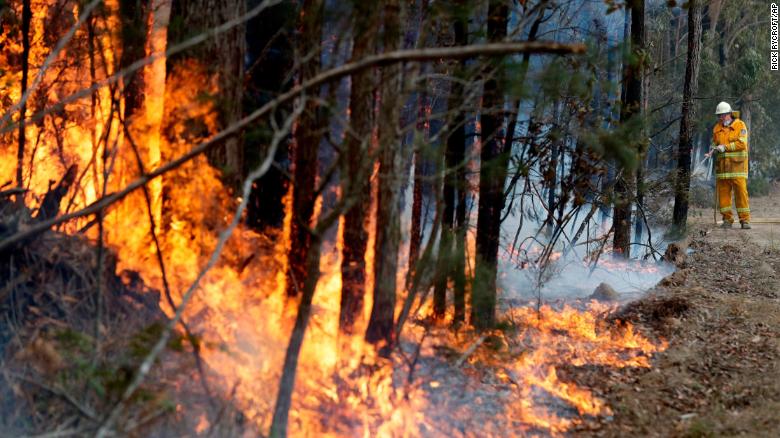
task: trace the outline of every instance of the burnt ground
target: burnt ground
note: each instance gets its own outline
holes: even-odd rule
[[[778,436],[780,432],[780,224],[754,224],[752,230],[731,229],[723,230],[714,226],[712,209],[692,213],[691,252],[675,273],[665,279],[644,298],[625,307],[618,316],[635,324],[648,336],[668,340],[668,350],[656,355],[651,369],[567,369],[567,378],[592,388],[606,400],[613,410],[613,416],[589,420],[574,433],[579,436]],[[750,200],[754,218],[780,218],[780,189],[776,188],[769,196]]]

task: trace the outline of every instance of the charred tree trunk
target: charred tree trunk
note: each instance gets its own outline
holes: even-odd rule
[[[641,56],[644,46],[644,0],[631,0],[629,3],[631,11],[631,53],[638,59],[626,62],[624,73],[624,81],[626,88],[625,98],[621,112],[621,123],[627,123],[634,117],[639,117],[641,113],[642,91],[642,65]],[[629,167],[624,167],[615,184],[615,205],[613,211],[614,237],[613,244],[615,253],[625,258],[630,258],[631,213],[633,186],[635,179]],[[628,147],[634,147],[634,142]]]
[[[244,114],[251,113],[272,99],[280,92],[288,91],[293,84],[288,75],[293,68],[294,58],[294,31],[296,23],[296,6],[294,2],[285,2],[265,10],[247,22],[247,63],[248,67],[244,103]],[[276,232],[283,227],[285,213],[284,199],[288,192],[289,183],[286,174],[290,169],[289,159],[291,143],[288,139],[278,146],[274,159],[275,165],[253,185],[247,209],[247,224],[256,230]],[[267,152],[267,146],[271,141],[271,135],[267,126],[260,125],[253,133],[248,132],[244,137],[244,174],[260,165]],[[261,0],[250,0],[247,7],[254,8]]]
[[[487,329],[495,325],[496,297],[496,283],[498,252],[500,235],[501,215],[504,204],[503,192],[508,164],[507,149],[499,137],[502,120],[496,111],[501,109],[503,101],[496,76],[491,75],[484,85],[482,123],[482,147],[481,154],[479,198],[476,244],[476,269],[472,295],[472,303],[471,324],[480,329]],[[508,7],[506,2],[499,0],[490,0],[488,10],[488,37],[491,42],[503,41],[507,34]],[[497,76],[501,77],[499,68]]]
[[[321,238],[318,234],[314,234],[311,240],[305,268],[305,280],[302,286],[302,295],[292,334],[286,351],[282,374],[271,426],[269,436],[275,438],[283,438],[287,436],[287,429],[288,417],[297,371],[297,363],[311,311],[313,297],[320,274],[319,265]]]
[[[320,274],[319,267],[322,232],[330,227],[326,220],[320,220],[316,226],[312,226],[315,198],[318,149],[322,134],[322,119],[319,115],[316,101],[310,99],[305,102],[305,107],[294,134],[294,163],[293,204],[286,291],[288,296],[301,295],[295,323],[286,352],[280,383],[269,436],[276,438],[286,437],[289,411],[291,405],[299,356],[311,311],[313,297]],[[298,81],[302,82],[316,75],[321,66],[320,53],[324,2],[320,0],[303,0],[301,8],[298,39],[296,43],[299,53],[308,60],[302,63]],[[337,216],[331,215],[332,220]]]
[[[366,168],[373,164],[367,159],[373,123],[375,82],[372,70],[365,70],[352,77],[350,104],[350,122],[353,133],[348,133],[345,142],[345,165],[342,169],[342,193],[355,199],[354,206],[344,215],[342,271],[342,287],[339,325],[341,332],[352,333],[353,325],[363,309],[366,271],[365,256],[368,241],[367,218],[371,203],[369,178],[357,178],[358,175],[371,174]],[[353,21],[354,36],[352,61],[357,61],[373,53],[378,26],[376,8],[371,2],[354,2]]]
[[[148,0],[120,0],[119,7],[121,26],[121,35],[122,49],[119,64],[119,70],[124,69],[136,61],[146,56],[146,45]],[[143,76],[142,69],[127,73],[123,78],[124,84],[123,89],[124,107],[123,120],[130,120],[143,105]]]
[[[455,213],[454,218],[447,219],[452,225],[455,254],[453,260],[452,275],[454,287],[454,324],[465,322],[466,279],[465,266],[466,257],[465,244],[467,229],[466,217],[467,209],[466,205],[468,188],[466,162],[466,118],[464,113],[459,111],[456,115],[454,120],[455,126],[452,134],[447,141],[449,167],[454,168],[454,178],[453,183],[457,195]],[[460,17],[454,22],[455,45],[464,46],[468,44],[468,30],[466,17]],[[462,102],[464,97],[464,91],[462,85],[458,84],[453,97]],[[465,70],[465,62],[461,62],[461,69]],[[455,108],[451,104],[449,108]]]
[[[245,27],[240,25],[207,39],[207,42],[185,52],[183,58],[192,57],[203,63],[209,73],[217,76],[218,89],[215,96],[218,113],[218,129],[223,129],[233,124],[241,118],[244,87],[244,58],[246,51]],[[172,15],[180,18],[173,40],[179,41],[193,34],[205,31],[243,15],[246,8],[246,0],[173,0]],[[233,136],[218,147],[211,149],[207,154],[211,164],[222,170],[224,180],[230,185],[236,187],[241,183],[243,171],[243,145],[240,136]],[[308,52],[319,44],[305,48]]]
[[[288,296],[296,296],[303,287],[306,275],[305,263],[310,244],[310,224],[314,210],[315,200],[315,190],[318,156],[318,149],[322,134],[321,118],[318,113],[318,104],[310,99],[306,103],[294,134],[294,155],[292,213],[286,289]],[[324,4],[323,0],[305,0],[301,8],[306,13],[301,15],[300,36],[297,44],[299,53],[310,58],[301,64],[300,82],[315,76],[320,68],[319,50],[321,37],[322,16]],[[312,55],[311,50],[318,51]]]
[[[419,146],[425,144],[429,137],[429,130],[428,109],[430,104],[428,91],[426,87],[418,92],[417,99],[417,114],[415,134],[417,138],[414,142],[413,164],[414,170],[412,194],[412,205],[408,264],[409,268],[407,282],[411,280],[417,268],[422,237],[422,229],[421,225],[422,219],[423,181],[423,165],[424,159]],[[423,0],[420,4],[420,26],[424,23],[424,17],[428,8],[429,0]],[[418,42],[422,40],[418,35]]]
[[[679,231],[684,231],[686,227],[689,204],[691,161],[691,152],[693,145],[695,107],[693,99],[698,87],[698,75],[701,52],[701,3],[697,0],[690,0],[688,12],[688,47],[680,126],[677,167],[678,169],[676,181],[675,200],[673,215],[673,226]]]
[[[453,322],[456,324],[465,323],[466,307],[466,242],[468,225],[467,222],[467,199],[468,187],[466,170],[465,141],[465,125],[463,131],[463,150],[456,149],[454,159],[459,159],[460,165],[456,171],[457,202],[457,206],[455,214],[455,242],[454,246],[455,256],[453,270],[454,296],[454,317]],[[461,151],[462,155],[458,156]]]
[[[454,284],[454,323],[463,322],[465,318],[465,236],[466,195],[465,150],[466,146],[465,115],[462,108],[465,95],[463,83],[466,66],[465,61],[460,61],[457,65],[455,75],[457,79],[451,85],[448,108],[455,113],[450,123],[452,127],[446,141],[444,156],[443,214],[438,255],[437,277],[434,289],[434,317],[443,318],[446,311],[446,297],[447,281],[451,278]],[[454,40],[455,46],[464,46],[468,44],[466,16],[458,13],[453,22]],[[462,2],[458,2],[458,6],[463,6]]]
[[[32,18],[32,13],[30,0],[24,0],[22,8],[22,43],[23,49],[21,61],[22,65],[21,92],[20,96],[23,96],[27,89],[29,69],[30,39],[30,25]],[[26,104],[22,104],[20,108],[19,124],[18,129],[18,142],[16,175],[17,187],[21,189],[24,188],[23,176],[25,143],[26,141],[25,130]],[[17,204],[24,204],[24,196],[21,192],[17,197]]]
[[[414,178],[412,198],[411,227],[410,235],[409,262],[410,269],[414,269],[415,265],[418,260],[422,237],[422,213],[424,165],[424,159],[417,144],[413,157],[414,163]],[[418,111],[416,132],[426,140],[428,136],[427,127],[427,116],[428,95],[426,91],[421,91],[418,97]]]
[[[398,137],[401,72],[400,64],[386,67],[383,72],[379,130],[379,190],[377,206],[374,297],[371,315],[365,337],[367,341],[378,345],[382,354],[388,354],[394,343],[394,315],[396,295],[396,276],[398,252],[400,241],[400,189],[402,185],[404,154],[400,153]],[[400,0],[384,0],[384,22],[383,49],[388,52],[399,49],[401,41],[401,7]]]

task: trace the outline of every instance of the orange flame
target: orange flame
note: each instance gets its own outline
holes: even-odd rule
[[[130,123],[131,139],[124,136],[112,101],[119,97],[108,88],[99,90],[94,114],[82,110],[90,105],[90,97],[64,106],[63,115],[46,116],[40,124],[27,124],[27,137],[35,140],[25,157],[25,180],[30,189],[26,204],[35,208],[48,189],[50,180],[59,180],[70,164],[78,164],[83,175],[67,209],[80,209],[139,175],[130,140],[142,145],[144,165],[147,170],[178,155],[218,130],[216,111],[209,100],[194,97],[218,92],[217,80],[195,61],[181,61],[165,78],[164,58],[144,69],[146,101],[142,110]],[[447,386],[436,377],[404,383],[409,364],[397,356],[391,362],[376,357],[373,348],[364,344],[360,335],[343,339],[337,330],[341,287],[340,260],[343,243],[340,230],[336,243],[324,246],[320,264],[322,276],[316,290],[311,321],[301,353],[293,407],[290,417],[291,436],[427,436],[439,429],[441,418],[428,415],[438,407],[428,400],[432,392]],[[230,241],[222,263],[207,274],[184,317],[203,339],[203,356],[213,380],[219,383],[225,397],[236,386],[234,403],[260,431],[268,428],[285,351],[294,318],[294,303],[288,302],[283,290],[291,215],[287,193],[284,231],[276,235],[263,235],[241,228]],[[558,379],[556,364],[647,367],[651,355],[663,349],[634,332],[630,325],[618,331],[601,325],[599,317],[610,309],[593,302],[587,310],[541,308],[539,314],[528,308],[511,309],[506,316],[523,328],[525,353],[506,370],[498,368],[497,377],[519,381],[514,403],[505,407],[510,420],[556,433],[570,429],[578,420],[562,418],[540,405],[533,391],[538,388],[574,407],[580,415],[604,415],[610,409],[589,391]],[[150,184],[153,211],[174,299],[195,279],[228,221],[235,202],[220,181],[219,174],[202,156]],[[151,240],[146,200],[138,192],[108,212],[105,241],[120,255],[118,268],[138,271],[149,285],[162,289],[162,279]],[[114,73],[117,19],[117,1],[106,1],[106,19],[96,20],[102,50],[97,81]],[[47,106],[92,83],[85,64],[77,63],[64,70],[67,81],[57,77],[56,68],[44,75],[50,85]],[[44,36],[50,5],[36,2],[32,28],[31,77],[48,52]],[[3,32],[0,36],[0,83],[18,84],[21,73],[10,62],[21,53],[21,46]],[[366,255],[367,277],[364,323],[368,320],[373,286],[375,202],[373,194],[369,243]],[[166,11],[157,7],[151,21],[149,53],[164,50]],[[15,142],[4,141],[0,148],[2,176],[15,174]],[[3,109],[20,98],[18,87],[0,88]],[[473,270],[474,231],[468,233],[469,270]],[[196,433],[209,429],[209,417],[199,416]],[[429,361],[437,356],[429,342],[420,352]],[[405,343],[421,336],[419,327],[408,328]],[[443,337],[457,346],[469,341],[451,334]],[[485,435],[499,436],[507,432],[487,426]],[[85,222],[64,226],[66,232],[76,232]],[[159,305],[169,313],[173,311],[164,300]],[[245,269],[237,268],[258,254]]]

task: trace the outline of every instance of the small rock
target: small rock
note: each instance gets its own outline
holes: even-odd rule
[[[617,301],[620,297],[619,293],[616,290],[606,283],[601,283],[588,298],[600,301]]]
[[[668,245],[662,259],[677,266],[681,267],[685,265],[687,259],[688,253],[689,239],[684,239],[684,240],[672,243]]]
[[[775,271],[773,267],[767,263],[765,262],[761,262],[757,268],[757,272],[763,276],[766,277],[774,277],[775,275]]]

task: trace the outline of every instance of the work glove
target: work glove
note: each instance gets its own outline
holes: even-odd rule
[[[724,153],[726,148],[725,145],[719,145],[714,148],[714,149],[721,153]]]

